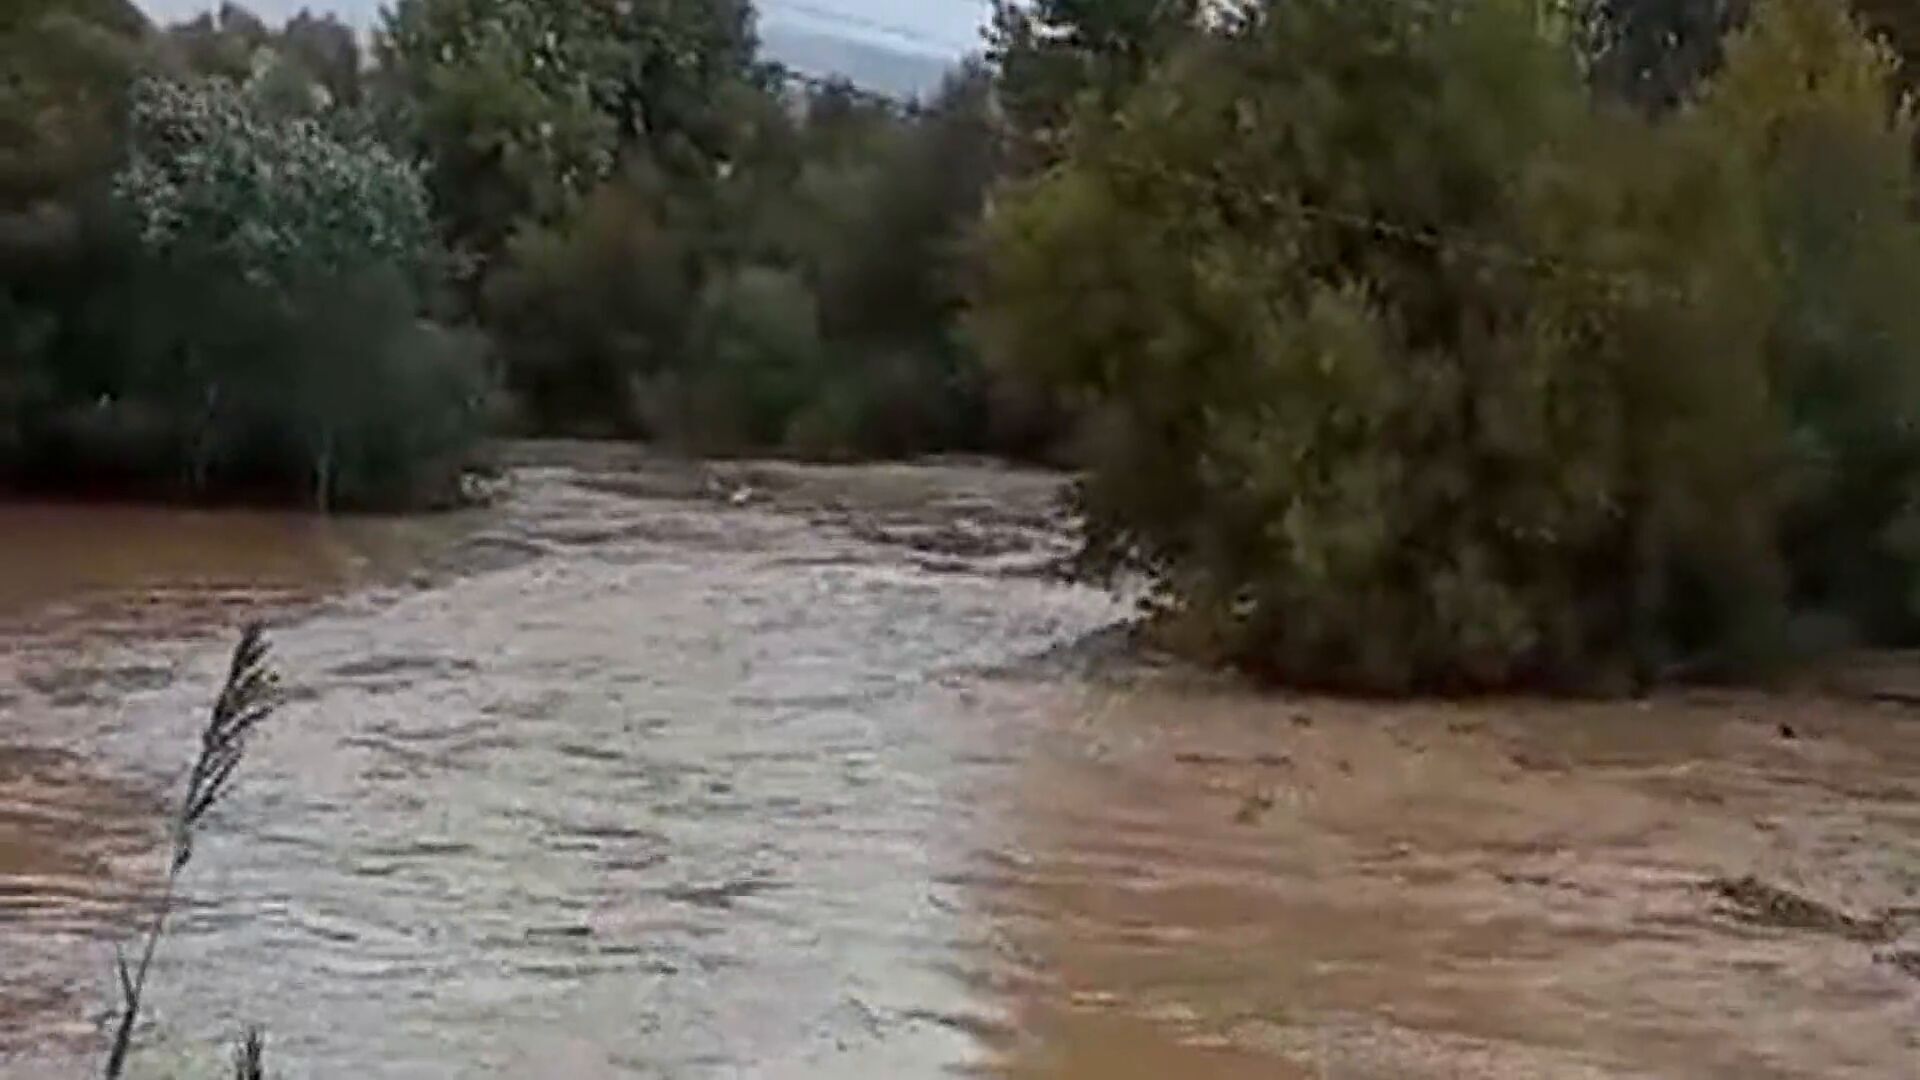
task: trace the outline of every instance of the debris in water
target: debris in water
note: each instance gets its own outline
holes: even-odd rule
[[[1889,928],[1884,919],[1864,919],[1748,875],[1737,880],[1721,878],[1711,881],[1708,887],[1731,905],[1733,917],[1756,925],[1830,933],[1862,941],[1885,940]]]
[[[1920,950],[1899,950],[1880,954],[1876,958],[1877,962],[1890,966],[1916,979],[1920,979]]]
[[[1257,823],[1263,815],[1275,806],[1275,797],[1269,790],[1262,790],[1246,796],[1234,819],[1237,824],[1248,825]]]
[[[749,899],[778,888],[778,883],[762,878],[755,877],[728,881],[713,885],[681,885],[668,888],[663,894],[669,901],[718,910],[731,910],[739,900]]]

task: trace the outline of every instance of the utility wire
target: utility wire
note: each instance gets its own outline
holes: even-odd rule
[[[874,19],[846,11],[820,6],[800,0],[777,0],[777,2],[763,2],[761,10],[777,14],[784,10],[823,22],[869,31],[937,48],[943,53],[964,54],[977,47],[977,42],[973,45],[962,45],[930,35],[924,31],[901,24]]]
[[[779,61],[770,61],[767,65],[783,82],[819,91],[832,90],[905,116],[916,116],[926,108],[921,101],[897,97],[857,86],[845,73],[824,74],[804,71]],[[875,20],[814,5],[801,0],[779,0],[778,4],[765,5],[766,10],[778,12],[782,7],[821,21],[920,42],[957,56],[966,54],[969,49],[930,36],[902,25]]]

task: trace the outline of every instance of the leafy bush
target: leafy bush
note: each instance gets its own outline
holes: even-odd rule
[[[1298,0],[1191,47],[1132,98],[1115,125],[1084,125],[1063,167],[1013,193],[990,218],[978,328],[996,363],[1071,403],[1082,420],[1093,553],[1143,566],[1159,580],[1168,621],[1219,653],[1281,679],[1390,690],[1647,677],[1675,662],[1730,663],[1779,647],[1791,609],[1818,594],[1852,618],[1873,587],[1904,579],[1910,481],[1907,314],[1886,298],[1911,291],[1904,127],[1886,124],[1886,68],[1839,8],[1764,2],[1708,103],[1655,124],[1594,107],[1569,44],[1541,33],[1531,4],[1462,0],[1413,7],[1388,0]],[[1810,165],[1840,145],[1866,170],[1820,189]],[[1869,206],[1847,229],[1817,219],[1852,213]]]
[[[779,445],[791,420],[822,380],[823,355],[817,307],[810,290],[791,272],[749,266],[710,281],[702,295],[686,362],[655,384],[646,395],[652,430],[676,444],[713,453]]]
[[[457,420],[478,397],[471,379],[459,377],[439,336],[416,323],[422,295],[434,269],[433,236],[419,172],[376,143],[347,141],[314,118],[275,116],[249,88],[213,81],[189,85],[148,82],[135,95],[131,159],[116,179],[115,190],[159,271],[207,285],[207,294],[171,307],[186,318],[148,330],[148,346],[163,349],[161,387],[175,417],[183,421],[188,484],[201,489],[219,472],[240,483],[285,481],[289,464],[299,462],[321,507],[340,497],[361,501],[418,493],[414,467],[441,466],[470,426]],[[265,476],[232,475],[235,468],[264,472]]]
[[[473,343],[422,322],[420,313],[439,266],[418,172],[374,143],[343,137],[319,117],[274,115],[253,84],[147,81],[133,91],[127,158],[112,180],[113,200],[77,218],[68,240],[34,257],[35,277],[13,287],[12,297],[41,314],[20,333],[33,347],[6,383],[34,403],[13,423],[8,469],[17,479],[43,484],[96,483],[277,498],[303,490],[319,505],[408,503],[443,497],[474,428],[481,388]]]
[[[579,214],[559,226],[525,228],[509,245],[507,257],[487,283],[486,318],[500,345],[508,386],[516,393],[535,430],[576,434],[641,434],[646,430],[634,389],[678,361],[689,339],[697,280],[687,243],[667,219],[660,194],[643,176],[627,176],[594,190]]]

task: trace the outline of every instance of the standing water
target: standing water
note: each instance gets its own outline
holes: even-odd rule
[[[142,1054],[165,1063],[264,1025],[280,1076],[1042,1077],[1911,1076],[1920,1056],[1920,749],[1899,713],[1811,698],[1671,701],[1660,706],[1361,706],[1275,699],[1192,678],[1091,663],[1087,643],[1126,609],[1051,572],[1069,545],[1052,513],[1055,478],[969,466],[844,469],[744,466],[713,472],[579,449],[526,455],[502,507],[437,520],[326,522],[291,517],[76,508],[0,509],[0,717],[0,1074],[84,1076],[110,1006],[109,959],[159,866],[163,815],[238,620],[269,612],[292,701],[256,746],[186,875],[187,900],[156,969]]]

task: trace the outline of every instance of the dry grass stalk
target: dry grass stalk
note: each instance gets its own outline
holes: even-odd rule
[[[124,953],[116,955],[116,968],[123,1005],[104,1072],[108,1080],[121,1078],[142,1004],[150,968],[174,904],[178,878],[192,858],[195,831],[230,789],[235,771],[243,758],[248,736],[279,707],[278,679],[267,664],[269,648],[262,626],[248,625],[234,651],[225,682],[202,733],[200,750],[189,774],[188,786],[171,824],[171,852],[163,886],[155,905],[137,966],[130,967]],[[263,1041],[257,1032],[250,1032],[235,1058],[236,1076],[260,1078]]]

